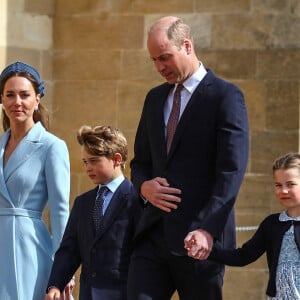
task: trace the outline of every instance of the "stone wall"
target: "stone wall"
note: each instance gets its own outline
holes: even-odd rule
[[[76,131],[82,125],[108,124],[119,127],[127,136],[129,144],[129,161],[133,156],[132,146],[145,95],[150,88],[162,81],[149,58],[145,44],[147,28],[156,19],[165,15],[176,15],[184,18],[192,26],[197,52],[202,62],[216,74],[237,84],[244,92],[248,109],[250,126],[250,156],[246,175],[236,205],[236,217],[238,227],[257,225],[266,215],[281,209],[274,198],[271,171],[271,164],[276,157],[286,152],[299,150],[299,136],[300,20],[300,0],[163,0],[94,0],[58,1],[1,0],[0,5],[0,43],[0,68],[15,60],[24,60],[35,65],[41,72],[47,86],[47,93],[45,100],[52,112],[52,131],[67,141],[70,150],[72,174],[71,205],[76,195],[92,187],[84,172],[76,139]],[[264,299],[268,273],[264,257],[244,268],[227,268],[224,286],[224,300],[245,299],[251,300]],[[254,231],[237,231],[239,246],[252,235]],[[129,177],[129,165],[125,173]]]
[[[54,4],[53,0],[34,1],[18,0],[0,0],[0,66],[1,70],[8,64],[18,60],[27,62],[33,65],[39,70],[42,77],[46,84],[47,92],[43,100],[51,111],[52,91],[52,65],[53,43],[53,24],[52,24],[54,8]]]

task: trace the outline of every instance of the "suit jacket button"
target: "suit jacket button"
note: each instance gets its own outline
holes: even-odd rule
[[[96,276],[96,272],[93,272],[92,275],[93,278],[97,277]]]

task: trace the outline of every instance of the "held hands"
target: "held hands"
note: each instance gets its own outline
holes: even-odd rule
[[[70,300],[73,298],[71,298],[73,290],[75,286],[75,281],[73,277],[66,286],[62,294],[61,295],[61,300]]]
[[[46,295],[45,300],[60,300],[60,294],[61,296],[60,290],[54,287],[51,287]]]
[[[61,294],[59,289],[55,287],[51,287],[46,295],[45,300],[71,300],[72,293],[75,286],[75,280],[72,278],[66,286],[63,292]]]
[[[207,259],[209,255],[211,252],[213,244],[213,239],[212,235],[208,232],[204,230],[200,229],[198,229],[189,233],[184,240],[185,249],[187,250],[187,253],[190,257],[201,260]]]
[[[169,184],[165,178],[157,177],[145,182],[141,185],[141,192],[142,196],[148,200],[152,205],[166,212],[170,212],[173,209],[177,209],[177,203],[181,203],[181,198],[175,195],[180,195],[182,190],[170,187]]]

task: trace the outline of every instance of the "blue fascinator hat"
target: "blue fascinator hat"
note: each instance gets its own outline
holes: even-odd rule
[[[40,96],[43,97],[44,95],[45,88],[44,83],[41,79],[39,74],[37,70],[33,67],[25,63],[21,62],[16,62],[9,65],[4,69],[0,75],[0,83],[11,74],[26,72],[32,75],[36,81],[38,85],[38,88]]]

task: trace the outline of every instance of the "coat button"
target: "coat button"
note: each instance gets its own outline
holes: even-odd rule
[[[93,278],[97,277],[96,276],[96,272],[93,272],[92,275]]]

